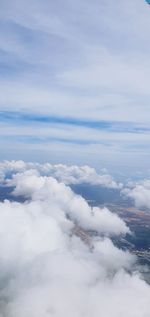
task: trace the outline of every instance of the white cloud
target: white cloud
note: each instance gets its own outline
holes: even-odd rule
[[[143,207],[145,207],[150,208],[150,182],[149,178],[147,181],[146,179],[140,182],[135,184],[131,184],[131,188],[126,188],[122,190],[122,193],[132,199],[135,203],[135,204],[138,208]]]
[[[14,175],[12,182],[15,187],[14,193],[24,195],[28,198],[25,203],[21,203],[5,201],[0,203],[0,282],[1,286],[0,293],[0,316],[15,317],[27,317],[70,316],[74,317],[91,316],[96,317],[100,314],[104,317],[127,317],[144,317],[149,316],[150,312],[149,302],[150,298],[150,287],[136,274],[127,272],[133,270],[135,259],[130,253],[117,249],[113,244],[108,236],[110,234],[125,234],[128,230],[125,224],[115,215],[104,209],[95,208],[91,209],[82,197],[77,196],[67,187],[63,183],[59,183],[53,177],[39,176],[36,170],[30,170]],[[76,221],[82,233],[89,237],[92,249],[89,246],[73,228],[77,226]],[[87,230],[98,230],[99,236],[95,237],[88,234]],[[17,162],[15,168],[23,168],[22,162]]]
[[[15,187],[13,194],[17,196],[21,195],[36,201],[37,200],[50,200],[51,204],[53,203],[54,205],[58,203],[57,200],[64,207],[65,212],[70,219],[86,230],[92,229],[97,232],[101,233],[114,234],[119,234],[124,233],[125,235],[128,231],[126,226],[122,220],[118,218],[115,214],[110,213],[106,208],[102,209],[96,207],[90,208],[89,206],[83,198],[74,194],[69,187],[65,187],[64,183],[58,183],[54,178],[50,177],[43,176],[38,176],[37,171],[31,170],[19,174],[13,175],[12,179],[7,182],[9,186]]]
[[[55,165],[53,165],[49,163],[42,164],[36,163],[26,163],[23,161],[5,161],[0,163],[0,172],[4,175],[6,175],[6,179],[17,173],[29,170],[29,174],[30,174],[30,170],[35,170],[35,174],[36,176],[38,172],[41,176],[51,176],[57,179],[57,180],[66,184],[75,184],[88,183],[92,185],[100,185],[105,187],[117,189],[121,189],[123,185],[120,183],[115,182],[112,177],[112,176],[105,172],[101,174],[97,173],[95,169],[88,166],[79,166],[75,165],[69,166],[61,164]],[[15,178],[19,177],[19,175],[15,177]],[[25,183],[25,180],[22,181]],[[37,182],[36,185],[37,187]]]

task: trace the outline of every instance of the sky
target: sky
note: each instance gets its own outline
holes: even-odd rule
[[[150,44],[149,40],[150,20],[150,8],[144,0],[109,1],[103,0],[80,0],[73,1],[61,0],[1,0],[0,5],[0,150],[0,160],[21,160],[70,164],[87,164],[94,167],[98,170],[105,167],[113,173],[148,175],[149,166],[150,148],[150,91],[149,87],[150,79]]]

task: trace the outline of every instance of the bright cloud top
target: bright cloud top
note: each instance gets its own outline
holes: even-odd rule
[[[126,188],[122,190],[122,193],[132,199],[135,203],[135,204],[138,208],[143,207],[149,208],[150,210],[150,181],[149,179],[145,180],[147,179],[144,180],[135,184],[132,184],[131,188]]]
[[[40,176],[36,170],[31,169],[26,171],[14,174],[10,181],[14,188],[13,195],[23,195],[27,199],[24,203],[5,201],[0,203],[0,276],[1,286],[0,295],[1,303],[0,316],[17,317],[26,317],[71,316],[75,317],[90,316],[97,317],[100,313],[102,317],[127,317],[145,317],[150,315],[150,287],[141,278],[138,273],[133,272],[135,258],[128,252],[121,250],[114,246],[111,240],[111,236],[125,235],[129,230],[126,225],[117,215],[113,214],[107,209],[91,208],[82,197],[75,195],[69,187],[50,176]]]
[[[53,165],[49,163],[44,164],[34,163],[27,163],[23,161],[5,161],[0,163],[0,180],[2,184],[5,179],[11,178],[14,174],[25,171],[33,169],[42,176],[51,176],[57,179],[57,180],[66,184],[73,184],[88,183],[92,185],[100,185],[105,187],[117,189],[121,189],[123,185],[114,181],[111,175],[108,174],[107,171],[102,171],[101,174],[98,174],[95,169],[88,166],[79,166],[75,165],[71,166],[63,165],[64,164]]]

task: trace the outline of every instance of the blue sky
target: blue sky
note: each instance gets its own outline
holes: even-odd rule
[[[68,163],[89,164],[99,168],[106,167],[114,171],[141,171],[146,174],[149,168],[150,148],[150,51],[149,33],[150,27],[150,9],[144,0],[128,0],[124,1],[100,0],[55,1],[47,0],[1,0],[0,9],[0,149],[0,159],[20,159]]]

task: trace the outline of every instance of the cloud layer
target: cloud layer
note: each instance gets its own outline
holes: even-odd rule
[[[21,203],[6,200],[0,203],[0,317],[44,317],[53,316],[57,317],[66,316],[79,317],[88,316],[98,317],[99,313],[103,317],[127,317],[148,317],[150,313],[149,303],[150,299],[150,286],[143,281],[138,272],[134,270],[136,259],[129,253],[115,247],[111,240],[112,236],[126,235],[129,231],[126,225],[117,215],[113,214],[107,209],[91,208],[83,198],[74,194],[69,187],[50,176],[42,176],[33,168],[22,172],[23,162],[9,163],[13,170],[9,183],[14,187],[13,194],[25,196],[25,202]],[[16,172],[13,171],[16,163]],[[20,165],[20,173],[17,172]]]
[[[81,166],[74,165],[70,166],[61,164],[55,165],[48,163],[44,164],[34,163],[27,163],[23,161],[5,161],[0,163],[0,181],[2,182],[10,178],[17,173],[22,172],[33,169],[42,176],[51,176],[57,179],[57,180],[66,184],[73,184],[88,183],[92,185],[100,185],[105,187],[117,189],[121,189],[123,185],[114,181],[111,175],[107,174],[107,170],[103,170],[98,174],[95,169],[88,166]]]

